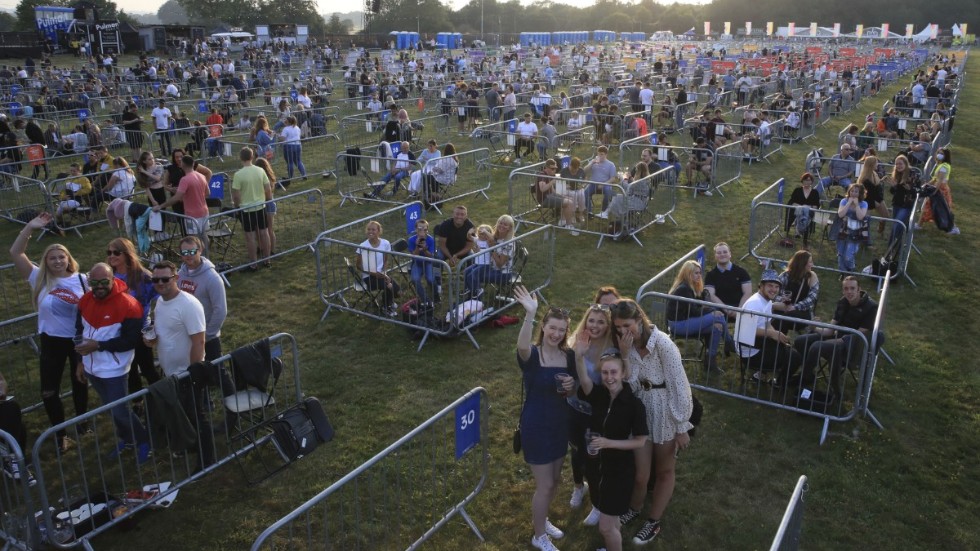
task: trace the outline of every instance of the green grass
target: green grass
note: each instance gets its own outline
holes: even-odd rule
[[[909,272],[919,286],[900,281],[893,285],[885,323],[888,351],[898,364],[879,368],[871,404],[885,431],[863,420],[831,425],[831,437],[818,447],[819,420],[700,392],[707,411],[697,438],[679,462],[677,486],[657,549],[758,549],[768,547],[797,477],[809,476],[802,546],[812,549],[976,549],[979,486],[975,466],[980,437],[976,342],[971,333],[977,322],[972,277],[980,267],[973,252],[978,202],[971,183],[980,166],[980,155],[973,146],[980,138],[980,94],[972,78],[961,99],[953,140],[953,193],[961,236],[947,236],[930,227],[916,239],[924,255],[911,257]],[[247,488],[233,466],[185,489],[171,509],[140,514],[135,529],[114,531],[94,541],[97,549],[244,549],[269,524],[333,482],[468,390],[481,385],[490,392],[490,479],[468,511],[488,540],[481,546],[458,517],[436,534],[426,549],[528,550],[533,481],[523,460],[510,452],[510,437],[519,411],[520,379],[514,356],[517,327],[478,329],[479,351],[465,339],[430,341],[420,354],[403,329],[336,312],[318,324],[323,309],[315,290],[313,256],[299,252],[254,276],[234,276],[229,291],[230,315],[223,332],[226,350],[280,330],[294,334],[299,341],[304,391],[321,399],[337,430],[337,440],[257,488]],[[801,172],[808,146],[796,144],[767,164],[744,165],[742,180],[723,189],[727,197],[697,198],[682,193],[675,216],[679,225],[654,226],[640,234],[645,246],[607,242],[597,251],[593,237],[558,235],[555,280],[544,293],[550,303],[572,308],[577,320],[596,286],[611,283],[630,295],[646,280],[698,244],[727,240],[738,257],[746,251],[749,201],[778,177],[793,179]],[[594,549],[602,544],[597,532],[580,524],[588,510],[569,511],[570,470],[567,466],[550,517],[569,534],[559,545],[566,550]],[[64,241],[86,267],[99,259],[109,230],[95,227]],[[468,200],[473,221],[491,221],[506,209],[506,176],[497,174],[488,200]],[[892,86],[851,113],[831,121],[812,142],[833,150],[838,128],[874,110],[898,87]],[[319,180],[326,197],[328,225],[357,219],[372,211],[370,207],[342,207],[331,180]],[[33,436],[47,423],[39,411],[30,420]],[[388,511],[388,525],[400,526],[404,511]],[[9,243],[18,228],[3,223],[2,238]],[[365,549],[403,547],[407,540],[361,547]],[[827,284],[823,296],[836,297],[836,285]],[[28,249],[34,258],[50,239]],[[980,71],[980,62],[971,59],[967,72]],[[469,139],[451,136],[460,151]],[[313,162],[333,161],[334,149]],[[757,279],[758,266],[747,266]]]

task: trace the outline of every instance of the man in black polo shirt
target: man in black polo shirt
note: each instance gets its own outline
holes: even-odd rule
[[[840,394],[839,375],[847,365],[853,354],[860,351],[864,346],[855,340],[854,335],[849,333],[838,335],[835,330],[827,328],[816,328],[814,332],[801,335],[796,338],[793,345],[798,352],[804,356],[802,380],[802,397],[808,399],[815,380],[814,372],[821,357],[827,359],[831,367],[830,388],[833,393]],[[842,282],[843,297],[838,301],[831,324],[860,331],[870,342],[878,307],[877,303],[861,290],[857,278],[849,275]]]
[[[745,269],[731,262],[731,251],[727,243],[721,242],[714,247],[716,267],[709,271],[705,278],[705,289],[709,292],[710,300],[718,304],[736,307],[740,307],[753,293],[751,277]],[[734,319],[736,314],[732,311],[727,311],[728,318]]]
[[[474,228],[473,223],[468,219],[467,208],[461,204],[454,208],[452,218],[445,220],[434,228],[434,234],[436,238],[437,250],[437,258],[444,260],[453,268],[458,261],[467,256],[472,250],[474,242],[470,240],[469,234]]]

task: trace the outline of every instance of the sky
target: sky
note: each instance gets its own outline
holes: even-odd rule
[[[318,0],[320,14],[337,12],[344,13],[352,11],[357,11],[363,8],[363,0]],[[129,13],[154,13],[166,0],[115,0],[118,7]],[[594,0],[555,0],[561,3],[581,7],[595,4]],[[20,0],[0,0],[0,9],[13,10]],[[680,3],[705,4],[711,0],[662,0],[661,3],[672,3],[676,1]],[[469,0],[449,0],[454,9],[466,5]],[[520,0],[523,5],[533,4],[532,0]]]

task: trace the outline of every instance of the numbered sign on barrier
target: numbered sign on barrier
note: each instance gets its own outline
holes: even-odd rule
[[[225,174],[216,174],[211,177],[209,183],[210,197],[217,199],[224,199],[224,192]]]
[[[290,91],[290,96],[291,98],[294,102],[297,101],[298,97],[298,93],[295,89]]]
[[[665,147],[661,147],[657,149],[657,151],[658,161],[667,162],[668,160],[668,151]]]
[[[888,139],[878,139],[877,142],[877,149],[879,152],[888,150],[887,149],[888,143]]]
[[[460,459],[480,442],[480,394],[475,394],[455,408],[455,418],[456,422],[455,426],[456,460]]]
[[[898,122],[898,128],[903,131],[907,129],[907,122],[909,122],[905,119],[899,119]]]
[[[416,203],[408,206],[405,211],[406,229],[406,233],[409,235],[414,235],[417,221],[422,218],[422,205]]]
[[[44,164],[45,160],[45,152],[43,147],[39,144],[32,144],[26,148],[27,158],[32,166],[40,166]]]
[[[702,248],[697,251],[696,259],[702,268],[703,271],[705,264],[705,252],[704,248]]]
[[[208,109],[207,102],[206,100],[200,100],[197,102],[198,112],[201,113],[208,113]]]
[[[90,113],[88,109],[79,109],[78,116],[79,114],[79,120],[83,122],[90,117]]]
[[[783,203],[785,188],[785,179],[780,179],[779,184],[777,190],[777,202],[781,204]]]

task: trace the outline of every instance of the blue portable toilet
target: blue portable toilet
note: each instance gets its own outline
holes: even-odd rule
[[[463,47],[463,38],[462,33],[456,32],[458,33],[454,33],[453,37],[454,37],[455,48],[459,48]]]
[[[437,48],[444,49],[448,47],[448,41],[447,37],[448,33],[444,32],[441,32],[436,34],[436,42]]]
[[[389,34],[389,43],[394,43],[394,48],[397,49],[398,45],[397,46],[398,36],[398,31],[391,31]]]

